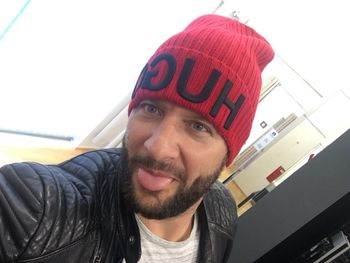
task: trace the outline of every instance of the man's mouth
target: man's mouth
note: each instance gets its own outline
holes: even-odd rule
[[[166,189],[175,179],[169,175],[166,174],[161,172],[148,170],[141,168],[139,168],[137,172],[137,178],[140,184],[146,189],[150,191],[160,191]]]

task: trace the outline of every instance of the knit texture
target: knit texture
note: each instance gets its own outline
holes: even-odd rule
[[[274,52],[269,43],[253,29],[231,18],[211,14],[199,17],[192,22],[182,31],[166,40],[155,52],[142,71],[136,84],[131,102],[129,106],[129,113],[141,101],[145,99],[158,99],[167,100],[199,113],[214,125],[217,131],[225,140],[229,150],[228,166],[233,161],[249,136],[258,102],[262,83],[261,74],[266,65],[274,58]]]

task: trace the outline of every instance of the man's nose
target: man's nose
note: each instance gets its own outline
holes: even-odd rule
[[[169,160],[174,159],[178,157],[180,153],[180,147],[179,143],[180,137],[179,133],[177,130],[175,125],[170,124],[166,122],[162,122],[155,128],[148,139],[144,142],[144,146],[145,146],[149,153],[153,157],[157,160]]]

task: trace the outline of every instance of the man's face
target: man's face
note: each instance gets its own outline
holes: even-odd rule
[[[128,204],[138,213],[148,218],[161,219],[172,217],[184,212],[198,201],[218,177],[226,162],[227,148],[225,141],[216,131],[212,125],[198,114],[169,102],[161,101],[144,100],[136,107],[131,112],[123,145],[127,148],[128,174],[124,191]]]

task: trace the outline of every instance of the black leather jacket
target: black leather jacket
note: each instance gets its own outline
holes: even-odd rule
[[[139,261],[141,253],[139,231],[134,215],[123,201],[119,184],[121,173],[119,157],[122,150],[116,149],[109,149],[89,152],[78,156],[59,165],[45,165],[34,163],[20,163],[3,166],[0,170],[0,262],[63,263],[95,263],[99,262],[110,263],[121,262],[124,257],[127,263]],[[199,262],[226,262],[231,249],[236,223],[236,207],[229,191],[219,183],[214,183],[202,202],[198,211],[201,234],[200,241]]]

